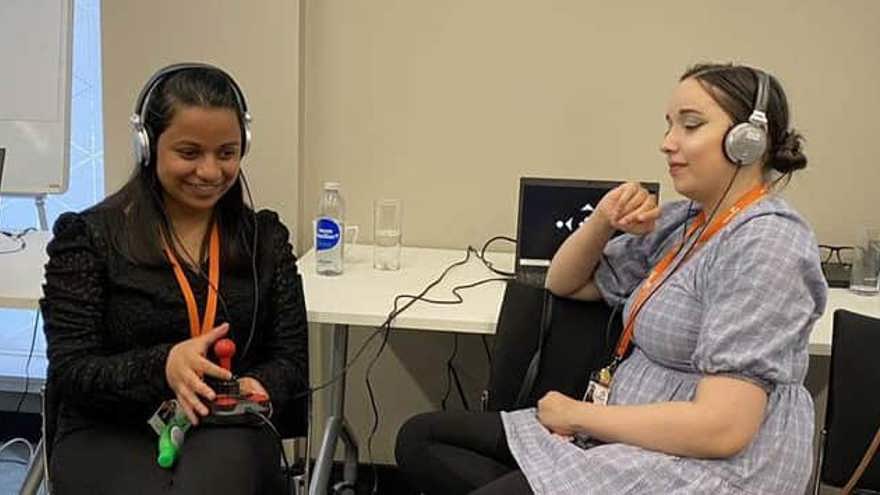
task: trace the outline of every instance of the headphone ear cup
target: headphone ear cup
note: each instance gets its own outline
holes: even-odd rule
[[[767,149],[767,135],[763,128],[748,122],[744,122],[736,125],[729,129],[724,138],[723,143],[723,150],[728,160],[738,166],[747,165],[757,162],[763,156]]]
[[[144,167],[148,165],[151,157],[150,144],[150,140],[148,132],[140,122],[140,117],[134,114],[131,118],[132,130],[132,149],[135,162],[139,166]]]
[[[252,138],[252,134],[250,125],[251,121],[251,117],[248,112],[244,112],[240,117],[241,121],[242,145],[241,149],[240,158],[244,158],[249,151]]]

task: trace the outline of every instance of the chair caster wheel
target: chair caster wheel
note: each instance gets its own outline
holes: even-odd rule
[[[346,481],[335,483],[332,488],[332,493],[335,495],[356,495],[355,489],[355,485],[351,483]]]

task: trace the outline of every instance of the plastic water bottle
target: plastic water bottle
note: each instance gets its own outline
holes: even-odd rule
[[[317,273],[323,275],[338,275],[343,273],[344,245],[343,239],[344,227],[344,202],[339,191],[340,187],[339,182],[325,182],[319,205],[319,211],[315,227],[316,265]]]

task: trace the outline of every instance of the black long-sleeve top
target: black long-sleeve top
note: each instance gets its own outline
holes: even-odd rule
[[[48,247],[49,260],[45,274],[44,297],[41,301],[47,345],[49,384],[60,396],[56,442],[70,431],[98,423],[129,424],[147,428],[146,422],[162,401],[175,397],[165,378],[165,365],[171,346],[190,337],[186,304],[170,266],[148,266],[132,263],[112,248],[107,216],[118,212],[92,209],[80,214],[66,213],[54,225],[54,237]],[[238,347],[232,370],[236,375],[254,377],[267,389],[276,412],[308,387],[308,334],[303,292],[287,230],[274,212],[264,210],[257,214],[258,236],[257,263],[259,303],[252,344],[246,356],[242,355],[251,327],[254,299],[252,270],[230,273],[222,268],[216,324],[230,322],[230,336]],[[208,282],[194,271],[184,269],[202,315],[205,307]]]

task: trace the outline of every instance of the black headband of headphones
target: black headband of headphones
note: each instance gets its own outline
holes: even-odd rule
[[[236,98],[239,110],[242,116],[248,115],[248,109],[244,95],[240,87],[231,75],[224,71],[212,65],[201,63],[178,63],[163,68],[156,72],[147,82],[142,89],[137,99],[133,113],[139,117],[141,123],[146,123],[145,114],[151,97],[155,89],[161,81],[173,74],[184,70],[195,69],[207,69],[214,70],[220,73],[228,80]]]

